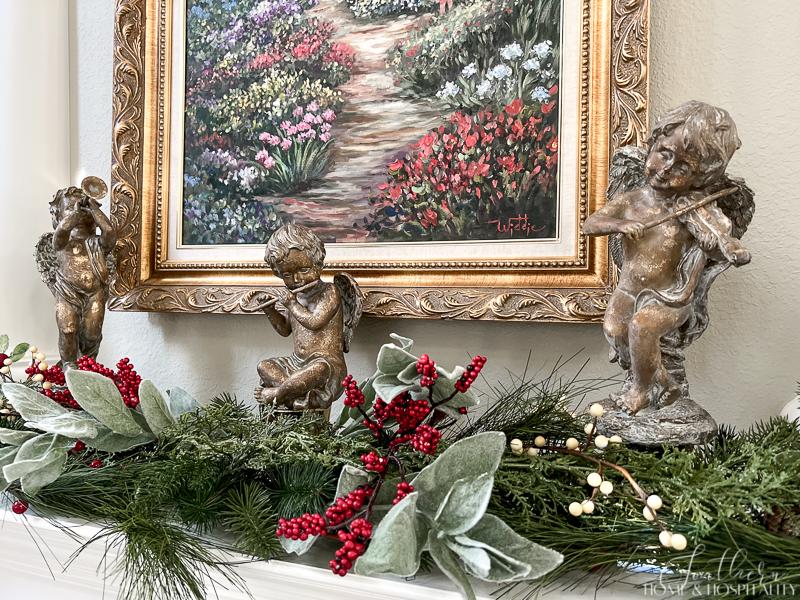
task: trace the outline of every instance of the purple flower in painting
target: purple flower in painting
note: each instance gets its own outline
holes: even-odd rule
[[[249,14],[251,21],[257,26],[262,27],[269,24],[277,16],[295,15],[302,12],[302,8],[299,3],[293,0],[263,0],[252,9]]]

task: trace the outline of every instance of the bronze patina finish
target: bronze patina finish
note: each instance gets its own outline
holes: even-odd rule
[[[43,279],[56,299],[56,320],[59,332],[59,354],[64,365],[73,365],[81,355],[96,357],[102,337],[102,328],[110,283],[114,270],[111,253],[116,241],[115,231],[109,220],[101,210],[99,200],[107,194],[107,185],[98,177],[88,177],[83,180],[81,188],[72,186],[59,190],[50,204],[54,230],[41,236],[36,249],[37,263]]]
[[[740,266],[750,262],[750,254],[739,240],[753,216],[753,194],[743,181],[729,178],[725,172],[728,162],[740,145],[735,124],[727,111],[693,100],[673,109],[656,124],[647,151],[633,147],[622,148],[613,156],[608,203],[587,219],[582,230],[589,235],[615,235],[610,246],[621,275],[604,316],[604,332],[611,346],[611,359],[629,371],[627,381],[615,399],[617,405],[632,415],[648,407],[661,408],[681,399],[690,400],[683,362],[683,352],[708,326],[707,293],[715,278],[731,265]]]
[[[281,300],[286,312],[276,309],[277,298],[262,301],[260,306],[277,332],[284,337],[294,335],[294,353],[290,356],[261,360],[257,369],[262,385],[256,389],[256,398],[259,402],[293,410],[326,410],[343,391],[342,382],[347,373],[344,355],[349,349],[350,340],[361,315],[361,294],[355,281],[346,273],[336,274],[333,284],[320,280],[326,251],[323,243],[312,231],[302,226],[290,224],[279,229],[270,237],[264,258],[276,276],[283,280],[287,291]]]

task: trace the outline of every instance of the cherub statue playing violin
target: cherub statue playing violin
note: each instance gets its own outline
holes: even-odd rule
[[[725,110],[692,100],[670,111],[654,127],[647,150],[628,146],[617,151],[612,162],[608,203],[586,220],[582,230],[588,235],[612,235],[611,252],[620,271],[618,285],[611,297],[604,318],[604,331],[611,347],[611,359],[630,371],[622,390],[615,398],[616,404],[632,415],[649,406],[662,407],[689,396],[682,351],[707,328],[707,293],[715,278],[728,267],[746,265],[752,257],[739,240],[750,223],[754,209],[753,194],[743,181],[729,178],[725,173],[729,160],[740,145],[734,121]]]

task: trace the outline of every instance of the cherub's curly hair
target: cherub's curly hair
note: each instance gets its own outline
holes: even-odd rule
[[[322,268],[326,254],[324,244],[309,228],[295,224],[287,224],[275,231],[268,241],[265,253],[265,260],[275,272],[277,264],[285,260],[289,252],[293,249],[307,253],[314,265],[318,268]]]
[[[53,228],[55,229],[63,217],[62,204],[63,199],[74,194],[83,194],[82,190],[74,186],[68,186],[68,187],[58,190],[51,201],[49,210],[52,218]]]
[[[681,128],[680,138],[684,149],[693,153],[700,159],[706,181],[711,181],[723,174],[733,154],[741,145],[734,121],[726,110],[698,101],[689,101],[671,110],[656,123],[649,140],[650,148],[660,137],[672,134],[675,130]]]

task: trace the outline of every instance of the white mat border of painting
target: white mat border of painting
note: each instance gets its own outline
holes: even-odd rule
[[[560,258],[574,258],[577,254],[577,189],[579,163],[580,79],[581,0],[563,0],[562,5],[559,98],[559,127],[558,238],[545,240],[505,240],[487,241],[348,243],[327,244],[327,261],[407,261],[431,259],[442,260]],[[261,262],[263,258],[263,244],[182,245],[180,238],[183,198],[183,153],[185,98],[185,68],[186,0],[173,0],[172,69],[171,109],[169,167],[170,178],[167,203],[167,260],[179,262]],[[568,164],[563,157],[573,157]]]

